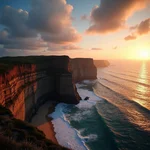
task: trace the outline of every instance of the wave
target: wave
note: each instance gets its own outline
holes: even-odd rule
[[[129,93],[126,91],[129,91],[133,93],[135,93],[135,96],[134,94],[133,98],[137,98],[138,100],[139,96],[141,100],[145,101],[145,98],[146,100],[149,96],[149,93],[142,95],[144,94],[140,91],[136,89],[134,89],[130,86],[129,85],[127,86],[126,84],[122,84],[112,81],[108,80],[110,79],[102,78],[98,78],[100,81],[99,82],[104,85],[107,86],[108,84],[110,88],[112,86],[109,84],[112,84],[115,89],[117,88],[115,87],[119,87],[117,89],[119,90],[123,89],[124,90],[120,92],[124,94],[125,95]]]
[[[130,82],[141,85],[146,87],[150,87],[150,85],[140,82],[128,79],[123,78],[118,76],[107,73],[107,75],[111,76],[112,77],[126,81]]]
[[[138,150],[145,149],[143,150],[148,150],[150,143],[146,143],[149,142],[150,142],[149,136],[147,132],[139,130],[130,122],[129,121],[125,114],[117,107],[113,104],[108,101],[108,99],[104,99],[104,100],[97,103],[96,107],[99,114],[101,118],[104,122],[106,126],[110,129],[112,133],[109,133],[114,139],[117,145],[118,149],[122,150],[125,149],[131,150],[135,149]],[[145,137],[145,139],[142,138]]]
[[[82,100],[79,104],[75,106],[78,110],[78,114],[76,117],[76,114],[70,118],[74,120],[75,122],[77,117],[80,118],[78,121],[80,121],[79,124],[85,128],[80,131],[80,134],[86,143],[90,148],[90,149],[95,150],[99,149],[106,150],[116,150],[118,149],[116,144],[113,138],[113,136],[111,132],[103,120],[98,113],[96,107],[95,107],[102,99],[101,97],[94,95],[96,94],[92,91],[88,91],[87,89],[82,89],[81,87],[86,84],[93,86],[94,84],[92,83],[96,83],[97,80],[93,82],[84,82],[81,84],[77,84],[77,89],[80,96],[84,98],[85,94],[89,97],[89,100],[85,101]],[[80,117],[79,116],[80,114]]]
[[[110,70],[108,71],[103,72],[106,73],[111,73],[125,76],[135,78],[137,78],[137,76],[128,74],[129,73],[125,73],[115,72]],[[142,79],[144,79],[143,77]]]
[[[99,85],[105,88],[104,89],[104,90],[107,89],[112,93],[108,94],[108,96],[112,94],[112,99],[114,94],[116,97],[117,95],[118,99],[119,97],[122,103],[119,104],[124,104],[125,106],[125,103],[123,102],[125,102],[132,105],[134,108],[142,113],[144,113],[142,114],[148,116],[148,119],[150,119],[150,110],[144,107],[138,103],[130,99],[129,99],[120,93],[119,93],[111,88],[103,84],[98,81],[95,85],[95,86]],[[96,92],[97,90],[98,92],[98,88],[94,88]],[[114,98],[112,101],[112,103],[114,99],[115,100]],[[147,114],[149,115],[146,115]]]
[[[139,104],[126,98],[126,97],[120,94],[105,86],[100,83],[97,83],[95,86],[94,91],[95,93],[105,99],[108,99],[109,101],[110,102],[117,107],[124,113],[131,123],[135,125],[138,129],[143,130],[150,132],[150,111],[144,107],[143,107]]]
[[[75,129],[70,126],[69,120],[67,120],[64,113],[63,114],[63,109],[68,105],[61,103],[56,106],[55,112],[54,112],[48,116],[53,118],[52,122],[54,126],[54,130],[56,134],[56,139],[57,139],[59,144],[70,149],[77,150],[86,150],[88,149],[85,144],[83,140],[80,137],[78,133]]]
[[[82,99],[89,97],[89,100],[85,101],[86,100],[81,100],[78,105],[58,104],[56,107],[55,112],[50,116],[53,118],[52,122],[54,126],[54,129],[56,133],[56,137],[59,143],[60,144],[73,150],[98,150],[96,149],[103,150],[134,150],[132,149],[140,150],[142,149],[147,150],[150,146],[150,131],[146,132],[147,127],[139,126],[140,124],[137,119],[143,123],[150,120],[150,114],[149,116],[150,111],[144,108],[137,103],[130,100],[119,93],[116,92],[112,89],[106,86],[96,80],[92,82],[86,81],[80,84],[76,84],[78,92]],[[87,90],[89,89],[83,88],[86,85],[90,86],[94,90],[92,91]],[[144,120],[140,120],[140,117],[145,115],[145,118],[141,118]],[[147,122],[147,125],[150,125],[150,123]],[[131,111],[136,110],[135,113]],[[137,116],[137,118],[134,117]]]
[[[112,84],[124,89],[130,90],[134,90],[132,89],[131,88],[126,86],[113,81],[108,80],[110,79],[102,78],[97,78],[100,79],[100,83],[101,81],[105,81]]]

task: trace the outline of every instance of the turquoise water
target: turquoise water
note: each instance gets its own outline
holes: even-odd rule
[[[59,104],[62,109],[62,115],[59,115],[59,117],[66,121],[71,129],[75,131],[71,136],[68,134],[67,144],[73,145],[74,141],[79,140],[76,145],[80,144],[80,148],[75,147],[69,147],[75,150],[79,149],[100,150],[149,150],[150,146],[150,80],[150,63],[148,62],[129,61],[123,62],[125,61],[114,62],[114,60],[108,68],[98,69],[98,79],[94,81],[85,81],[81,83],[77,84],[77,88],[80,95],[83,100],[87,95],[90,99],[87,101],[82,100],[79,105],[73,106],[74,105]],[[61,136],[58,132],[58,141],[62,141]],[[54,126],[58,125],[57,124],[56,120],[54,120]],[[61,109],[59,107],[56,112]]]

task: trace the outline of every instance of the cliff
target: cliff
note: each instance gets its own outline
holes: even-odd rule
[[[22,149],[39,149],[44,150],[53,149],[60,150],[64,148],[46,139],[44,134],[36,128],[24,121],[29,121],[37,111],[39,107],[43,104],[48,100],[50,101],[54,100],[58,102],[63,102],[71,104],[75,104],[79,103],[80,97],[75,86],[75,82],[87,79],[96,79],[97,72],[92,59],[71,59],[67,56],[29,56],[27,57],[8,57],[0,58],[0,122],[0,144],[3,149],[11,149],[15,150]]]
[[[71,59],[71,67],[72,75],[74,82],[78,82],[84,80],[90,80],[97,79],[97,70],[93,62],[93,59],[89,58],[74,58],[76,59]]]
[[[94,60],[94,64],[97,68],[106,67],[107,67],[111,64],[106,60]]]
[[[76,90],[76,88],[72,80],[70,61],[69,57],[65,56],[44,56],[34,57],[25,57],[1,58],[0,61],[1,66],[0,73],[0,104],[8,108],[13,113],[14,117],[23,120],[30,120],[41,104],[48,100],[56,100],[59,102],[63,102],[72,104],[76,104],[79,102],[80,98]]]

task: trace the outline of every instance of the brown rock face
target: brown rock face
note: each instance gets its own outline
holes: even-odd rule
[[[56,100],[59,102],[63,102],[71,104],[75,104],[79,103],[80,97],[75,86],[74,82],[76,82],[87,79],[96,79],[97,71],[92,59],[71,59],[67,56],[30,56],[26,57],[6,57],[0,59],[0,104],[10,109],[13,113],[14,117],[23,120],[29,120],[32,116],[37,110],[40,106],[43,103],[47,100]]]
[[[72,76],[70,72],[70,61],[69,57],[65,56],[59,57],[54,56],[48,57],[40,56],[42,57],[27,57],[1,58],[0,61],[1,68],[0,69],[0,104],[10,109],[13,113],[14,117],[23,120],[29,120],[36,111],[41,104],[48,100],[58,100],[59,102],[63,102],[72,104],[76,104],[79,102],[80,98],[78,94],[74,84],[72,80]]]
[[[94,60],[94,64],[97,68],[106,67],[107,67],[111,64],[106,60]]]
[[[93,62],[93,59],[89,58],[74,58],[76,59],[71,59],[71,61],[72,75],[74,82],[78,82],[84,80],[90,80],[97,79],[97,70]]]

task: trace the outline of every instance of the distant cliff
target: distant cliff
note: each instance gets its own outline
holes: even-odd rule
[[[97,68],[102,67],[107,67],[111,64],[106,60],[94,60],[94,64]]]
[[[76,59],[71,59],[71,67],[72,75],[74,82],[78,82],[83,80],[87,80],[85,79],[90,80],[97,79],[97,70],[93,62],[93,59],[89,58],[74,58]]]

